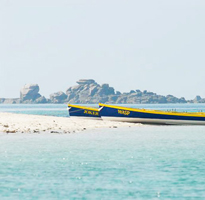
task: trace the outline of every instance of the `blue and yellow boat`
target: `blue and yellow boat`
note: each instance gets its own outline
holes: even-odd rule
[[[165,111],[155,110],[140,109],[124,107],[111,105],[101,104],[100,102],[99,106],[101,107],[100,110],[100,114],[102,119],[105,120],[109,120],[125,122],[141,123],[146,124],[153,124],[172,125],[205,125],[205,113],[203,112],[192,113],[182,112]]]
[[[101,119],[99,112],[99,109],[97,108],[88,107],[79,105],[76,105],[68,104],[68,110],[70,117],[79,117],[84,118],[97,119]]]

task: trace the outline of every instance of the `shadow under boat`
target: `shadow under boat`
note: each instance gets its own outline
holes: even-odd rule
[[[99,112],[99,108],[91,107],[90,107],[79,105],[68,104],[68,110],[70,117],[77,117],[89,119],[101,119],[100,113]]]
[[[103,120],[108,120],[124,122],[139,123],[145,124],[164,125],[205,125],[205,113],[201,112],[196,113],[176,112],[170,111],[153,110],[141,109],[124,107],[120,106],[110,105],[99,103],[100,109],[99,108],[100,115]]]

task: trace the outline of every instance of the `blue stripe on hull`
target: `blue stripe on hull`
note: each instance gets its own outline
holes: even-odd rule
[[[205,117],[186,116],[169,115],[163,114],[156,114],[143,112],[133,111],[123,110],[123,108],[121,109],[106,107],[102,107],[100,111],[100,115],[102,116],[109,117],[118,117],[135,118],[152,119],[159,119],[174,120],[178,120],[201,121],[205,121]]]
[[[84,109],[72,107],[69,107],[69,114],[70,116],[83,117],[100,118],[100,115],[98,111],[89,110],[89,107],[88,109]]]

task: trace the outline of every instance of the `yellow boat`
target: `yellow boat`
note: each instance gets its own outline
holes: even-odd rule
[[[90,107],[78,105],[68,104],[68,110],[70,117],[78,117],[82,118],[97,119],[101,119],[99,112],[99,109],[97,108]]]
[[[119,106],[103,104],[99,103],[100,109],[100,115],[103,120],[111,120],[125,122],[141,123],[150,124],[181,125],[205,125],[205,113],[203,112],[194,113],[180,112],[174,112],[155,110],[139,109],[135,108],[131,108]]]

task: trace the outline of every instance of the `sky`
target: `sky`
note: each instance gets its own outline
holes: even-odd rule
[[[0,98],[19,98],[20,90],[25,84],[38,84],[40,88],[40,94],[46,97],[55,92],[61,91],[65,92],[67,88],[76,84],[77,79],[87,78],[93,79],[100,84],[107,83],[118,91],[125,92],[138,89],[151,91],[163,95],[171,94],[177,97],[184,97],[191,100],[197,95],[205,97],[205,52],[205,0],[199,0],[101,0],[17,0],[0,0]]]

